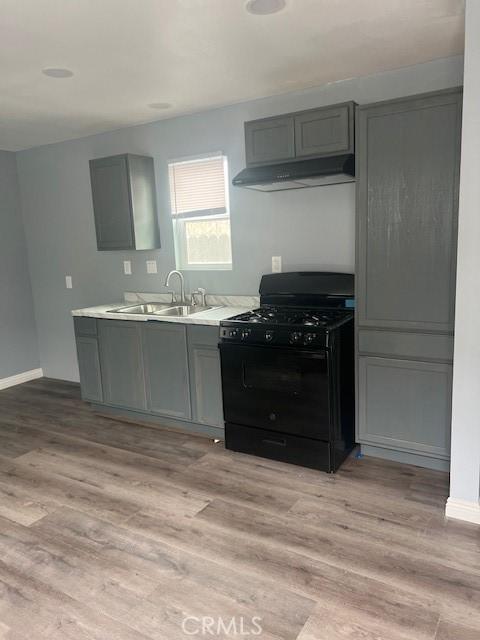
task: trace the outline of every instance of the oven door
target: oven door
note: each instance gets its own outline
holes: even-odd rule
[[[220,348],[221,356],[223,397],[225,421],[227,422],[323,440],[328,440],[330,436],[329,354],[327,350],[313,352],[282,348],[274,348],[221,343]]]

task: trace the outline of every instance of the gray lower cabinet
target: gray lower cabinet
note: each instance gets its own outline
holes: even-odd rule
[[[77,355],[81,388],[82,399],[91,402],[103,402],[103,393],[100,364],[99,349],[97,333],[97,321],[95,318],[83,317],[76,317],[74,320],[74,328],[76,340]]]
[[[361,441],[384,448],[402,450],[439,458],[448,459],[450,447],[450,424],[452,364],[436,363],[365,356],[360,356],[359,361],[359,426],[358,433]]]
[[[86,401],[111,407],[116,411],[121,409],[158,418],[168,426],[189,426],[195,432],[207,433],[212,436],[222,437],[224,427],[220,362],[218,347],[219,327],[166,322],[143,322],[99,319],[79,317],[74,319],[82,397]]]
[[[98,343],[97,338],[89,337],[77,336],[76,340],[79,371],[81,386],[82,399],[86,401],[95,402],[103,402],[103,396]]]
[[[371,451],[394,450],[408,455],[405,460],[429,466],[428,459],[447,460],[449,455],[450,434],[456,250],[462,97],[461,90],[448,90],[439,92],[360,107],[357,113],[356,169],[357,181],[356,313],[358,366],[357,387],[357,440]]]
[[[139,323],[129,321],[107,320],[98,320],[100,356],[104,403],[134,410],[146,410],[147,406],[145,388],[141,333]]]
[[[147,405],[148,410],[154,413],[187,420],[191,420],[190,395],[187,354],[186,325],[170,323],[155,323],[151,322],[142,327],[142,338],[144,358]]]
[[[188,326],[188,353],[190,369],[190,384],[192,396],[192,409],[194,421],[204,425],[224,427],[221,379],[220,360],[218,346],[219,334],[218,327],[202,326]]]

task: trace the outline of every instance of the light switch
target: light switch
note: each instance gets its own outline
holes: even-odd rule
[[[157,274],[157,264],[156,260],[148,260],[146,261],[147,273],[150,274]]]
[[[272,273],[280,273],[282,270],[282,260],[281,256],[272,256]]]
[[[72,280],[72,276],[68,275],[66,277],[65,275],[65,280],[66,288],[68,289],[72,289],[73,285]]]
[[[130,260],[126,260],[124,261],[123,262],[124,274],[127,275],[131,275],[132,273],[132,269],[131,262]]]

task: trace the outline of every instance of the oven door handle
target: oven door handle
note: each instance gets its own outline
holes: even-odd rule
[[[248,385],[246,382],[246,371],[245,364],[246,363],[242,362],[242,386],[246,389],[251,389],[252,387],[252,385]]]
[[[286,444],[286,439],[274,440],[276,439],[271,439],[265,438],[267,439],[262,439],[262,443],[270,445],[285,447],[287,443]]]

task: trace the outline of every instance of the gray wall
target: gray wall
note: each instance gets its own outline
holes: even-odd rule
[[[70,309],[118,301],[125,290],[162,292],[165,273],[175,265],[168,195],[167,164],[171,159],[220,150],[228,155],[231,177],[244,167],[243,121],[250,119],[350,100],[365,103],[462,84],[463,59],[455,57],[386,73],[329,84],[318,88],[250,102],[25,151],[18,153],[19,175],[30,260],[42,366],[48,376],[76,380],[78,376]],[[257,293],[260,275],[271,270],[271,255],[282,255],[284,270],[311,268],[352,271],[354,263],[354,184],[349,184],[277,193],[261,193],[232,187],[230,193],[233,252],[233,271],[187,273],[187,287],[204,286],[211,293]],[[155,160],[162,248],[158,251],[134,253],[96,251],[88,166],[90,158],[126,152],[152,155]],[[157,258],[160,275],[146,275],[145,259]],[[133,276],[123,276],[122,260],[132,258]],[[73,275],[74,290],[67,291],[64,286],[65,274]]]
[[[15,153],[0,151],[0,379],[15,375],[39,367],[39,362],[31,287],[29,276],[25,236],[20,211]]]

